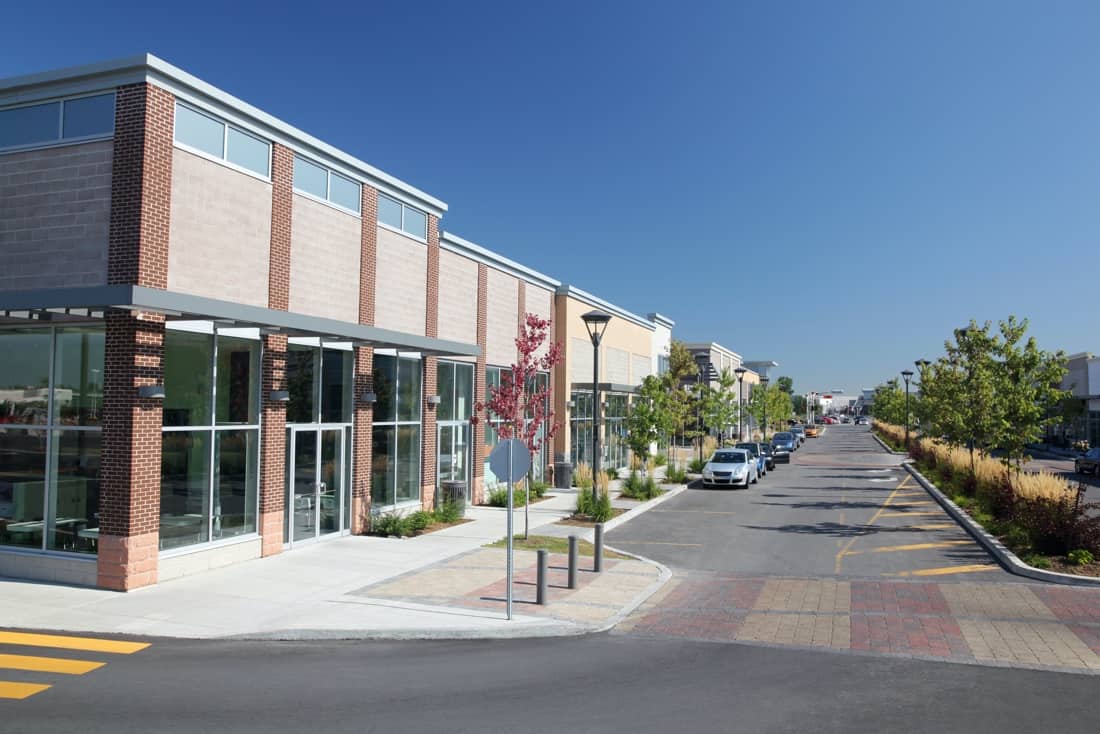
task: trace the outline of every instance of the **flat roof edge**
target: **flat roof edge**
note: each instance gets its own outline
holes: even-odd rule
[[[469,256],[477,261],[502,270],[533,284],[555,291],[561,285],[559,281],[510,259],[486,248],[447,231],[440,231],[440,246],[444,249],[460,254]]]
[[[654,323],[592,294],[568,284],[561,284],[556,291],[557,295],[563,295],[575,298],[591,305],[605,310],[614,315],[643,327],[651,331],[655,331],[656,327]]]

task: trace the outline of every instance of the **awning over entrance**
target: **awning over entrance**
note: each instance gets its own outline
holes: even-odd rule
[[[477,356],[481,349],[476,345],[411,334],[353,323],[133,285],[96,286],[0,292],[0,323],[53,322],[83,322],[101,320],[108,309],[162,313],[169,320],[208,320],[227,328],[256,328],[293,337],[316,337],[329,342],[341,341],[354,344],[441,356]]]
[[[640,386],[636,386],[614,383],[598,383],[598,388],[600,392],[620,393],[638,393],[640,390]],[[571,391],[591,392],[593,388],[592,383],[579,383],[575,382],[571,384]]]

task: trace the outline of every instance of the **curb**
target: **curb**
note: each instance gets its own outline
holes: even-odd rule
[[[648,501],[612,519],[604,524],[604,532],[607,532],[624,523],[627,522],[659,505],[686,490],[688,485],[681,485],[673,489],[666,491],[658,497]],[[627,552],[626,555],[634,555]],[[642,560],[650,560],[638,557]]]
[[[960,524],[971,536],[991,554],[1006,571],[1014,574],[1041,581],[1066,585],[1100,587],[1100,578],[1067,574],[1035,568],[1025,563],[961,509],[928,480],[909,462],[904,462],[903,466],[956,522]]]
[[[887,444],[873,431],[871,431],[872,438],[888,453],[892,455],[908,456],[907,452],[896,451]]]

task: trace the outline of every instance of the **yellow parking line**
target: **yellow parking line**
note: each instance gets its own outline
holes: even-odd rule
[[[887,498],[884,506],[877,511],[867,523],[867,527],[872,526],[885,509],[885,504],[889,504],[899,491],[905,488],[906,483],[910,480],[911,476],[906,476],[895,488]],[[839,574],[844,556],[859,537],[854,535],[837,553],[835,559],[835,573]]]
[[[42,657],[6,654],[0,654],[0,668],[7,669],[80,675],[102,667],[105,663],[99,662],[48,657]]]
[[[941,524],[931,524],[907,526],[913,529],[920,530],[931,530],[954,529],[959,527],[953,523],[943,523]]]
[[[892,506],[903,505],[909,506],[930,505],[937,504],[930,500],[912,500],[901,498],[896,501]]]
[[[943,511],[916,511],[914,512],[896,512],[883,514],[882,517],[901,517],[924,516],[936,515],[943,516]]]
[[[0,631],[0,644],[43,647],[123,654],[131,654],[149,647],[151,643],[143,643],[93,638]]]
[[[50,685],[29,683],[0,681],[0,699],[24,699],[48,689],[51,687]]]
[[[992,571],[1000,570],[998,566],[994,564],[975,564],[970,565],[925,569],[913,571],[902,572],[892,575],[908,577],[921,577]]]
[[[922,543],[891,546],[887,546],[863,550],[850,551],[844,555],[853,555],[867,553],[902,552],[931,549],[972,544],[971,540],[954,540],[949,541]]]

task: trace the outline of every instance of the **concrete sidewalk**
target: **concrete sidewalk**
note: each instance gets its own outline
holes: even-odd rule
[[[507,510],[472,506],[465,516],[473,521],[415,538],[345,537],[126,593],[0,579],[0,623],[3,627],[190,638],[256,638],[279,639],[355,638],[491,638],[580,634],[610,627],[656,592],[669,579],[669,571],[658,564],[642,559],[606,561],[604,574],[581,571],[577,590],[564,589],[564,559],[553,557],[548,606],[533,605],[535,552],[516,552],[513,620],[504,618],[505,550],[483,547],[506,536]],[[573,492],[563,492],[528,508],[532,533],[592,535],[590,531],[553,525],[570,514],[576,500]],[[523,532],[523,508],[514,512],[515,532]],[[615,519],[620,523],[651,506],[651,502]],[[591,559],[582,559],[581,569],[591,569]]]

